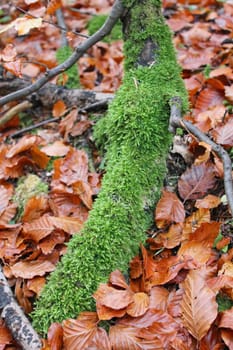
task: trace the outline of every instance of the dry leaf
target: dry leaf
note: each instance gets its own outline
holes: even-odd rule
[[[217,317],[218,311],[218,306],[216,300],[216,296],[214,292],[208,287],[202,273],[198,270],[190,270],[185,280],[182,285],[184,292],[181,304],[183,320],[184,325],[189,331],[195,339],[199,341],[206,335],[211,325]]]

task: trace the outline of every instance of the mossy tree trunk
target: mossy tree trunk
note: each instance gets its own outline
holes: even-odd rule
[[[95,134],[99,143],[104,143],[106,150],[106,174],[103,180],[102,189],[89,216],[81,235],[77,234],[70,241],[67,254],[63,257],[56,270],[51,276],[38,302],[33,317],[34,325],[41,333],[46,332],[51,322],[60,321],[69,317],[76,317],[80,311],[93,310],[95,305],[92,296],[99,283],[107,280],[109,273],[117,268],[127,273],[129,260],[138,252],[139,244],[146,239],[145,230],[149,228],[152,221],[152,209],[159,196],[166,168],[165,161],[171,138],[168,132],[169,108],[169,100],[175,96],[180,96],[183,102],[183,108],[187,109],[187,95],[180,74],[180,69],[177,63],[170,32],[164,21],[161,11],[161,3],[157,0],[138,0],[134,1],[124,0],[125,14],[123,21],[124,36],[125,72],[123,83],[110,107],[106,116],[97,124]]]

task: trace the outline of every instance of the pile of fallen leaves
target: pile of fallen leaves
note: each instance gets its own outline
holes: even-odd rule
[[[131,261],[129,280],[118,271],[112,271],[107,284],[101,284],[93,296],[96,301],[96,312],[83,312],[75,319],[64,320],[62,324],[52,324],[48,333],[48,339],[44,341],[44,349],[100,349],[105,350],[158,349],[195,350],[233,348],[233,275],[232,220],[224,193],[223,180],[224,172],[222,162],[207,144],[182,131],[175,138],[168,166],[176,172],[175,184],[170,185],[171,173],[155,212],[155,225],[148,233],[147,247],[141,246],[140,254]],[[83,137],[90,144],[93,121],[73,110],[60,121],[52,123],[39,130],[36,135],[28,134],[13,141],[6,138],[17,128],[22,127],[19,118],[2,130],[0,154],[0,255],[4,273],[14,290],[17,300],[27,313],[32,310],[34,300],[43,288],[47,274],[55,269],[56,264],[66,249],[66,244],[73,234],[78,234],[87,217],[94,198],[100,189],[101,175],[96,164],[100,164],[100,158],[95,149],[88,153],[74,147],[74,138]],[[185,117],[232,155],[233,139],[233,66],[232,53],[233,5],[231,1],[220,2],[212,0],[192,1],[182,1],[164,0],[164,14],[175,35],[174,39],[179,61],[183,68],[183,77],[190,96],[191,113]],[[1,57],[6,69],[14,73],[26,74],[34,78],[44,73],[44,66],[52,67],[56,66],[55,51],[59,47],[60,29],[45,22],[42,29],[34,29],[23,39],[3,32],[1,39],[7,49]],[[81,83],[86,88],[109,92],[114,91],[120,84],[122,72],[122,42],[98,43],[79,62]],[[64,15],[68,27],[86,34],[86,23],[92,14],[108,12],[112,3],[107,1],[72,1],[73,9],[64,3]],[[17,191],[18,181],[24,176],[22,182],[35,173],[48,187],[48,193],[34,194],[28,198],[21,213]],[[43,16],[46,10],[40,1],[18,1],[18,6],[37,16]],[[2,321],[0,327],[0,349],[17,349],[9,332]],[[8,11],[11,15],[9,23],[17,19],[17,10],[7,3],[2,5],[2,19]],[[67,36],[73,46],[84,40],[70,31]],[[55,105],[53,115],[60,115],[59,108]],[[32,61],[34,56],[40,65]]]

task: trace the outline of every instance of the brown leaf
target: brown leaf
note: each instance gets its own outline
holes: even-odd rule
[[[0,349],[5,349],[5,345],[9,344],[13,342],[13,339],[11,334],[9,330],[5,325],[2,319],[0,319]]]
[[[77,180],[76,182],[72,184],[72,186],[74,193],[78,195],[89,210],[90,209],[92,208],[92,192],[91,188],[89,184],[81,180]]]
[[[116,271],[111,272],[109,279],[109,282],[114,286],[119,287],[124,289],[128,289],[128,286],[123,275],[119,270],[114,270]]]
[[[74,137],[82,135],[92,124],[93,126],[93,122],[89,120],[82,120],[80,121],[74,125],[73,129],[72,127],[71,135]]]
[[[97,346],[92,350],[99,350],[97,349],[106,350],[112,350],[109,338],[107,332],[102,328],[97,328],[97,331],[93,339],[93,345]]]
[[[131,290],[129,288],[125,290],[119,290],[102,283],[101,285],[100,283],[98,290],[94,293],[93,297],[94,297],[96,301],[107,307],[118,310],[122,309],[126,307],[131,303],[133,302],[133,294]]]
[[[180,195],[185,201],[189,199],[198,199],[207,193],[211,189],[213,188],[216,182],[214,171],[214,166],[207,163],[203,163],[199,165],[194,165],[190,168],[186,170],[180,178],[178,182],[178,189]]]
[[[48,198],[47,197],[43,195],[43,196],[30,197],[25,206],[23,215],[21,220],[23,221],[21,222],[31,222],[34,220],[38,219],[49,210],[48,202]]]
[[[167,301],[169,294],[168,290],[165,288],[160,286],[156,286],[150,289],[150,303],[149,308],[152,309],[157,309],[159,310],[166,311],[167,305]]]
[[[68,186],[73,184],[74,183],[79,180],[84,180],[82,181],[87,182],[88,174],[88,159],[87,155],[84,151],[78,150],[71,148],[64,159],[59,163],[59,166],[60,176],[59,180]],[[58,177],[59,173],[57,175],[55,172],[54,177]]]
[[[184,326],[188,328],[189,332],[193,335],[193,337],[199,341],[206,335],[211,325],[216,318],[218,311],[218,306],[216,300],[215,301],[216,296],[214,292],[208,287],[202,273],[198,270],[190,270],[185,280],[182,285],[184,292],[183,298],[181,303],[183,319]]]
[[[161,349],[163,348],[162,343],[159,339],[154,336],[153,339],[145,340],[138,336],[138,329],[134,327],[127,326],[121,325],[110,326],[109,336],[111,345],[113,350],[142,350]]]
[[[72,350],[83,349],[83,350],[87,349],[93,340],[96,334],[97,330],[97,324],[98,320],[96,312],[82,312],[76,320],[70,319],[65,320],[62,324],[64,333],[64,340],[65,350]]]
[[[212,134],[216,143],[226,146],[233,146],[233,118],[229,119],[227,123],[222,126],[217,127],[213,130]]]
[[[208,195],[202,199],[198,199],[195,204],[195,207],[198,208],[205,208],[210,209],[215,208],[221,203],[221,199],[218,197],[214,195],[208,194],[210,195]]]
[[[178,198],[175,193],[170,192],[166,191],[163,191],[162,196],[157,205],[155,214],[156,224],[159,228],[161,228],[171,223],[179,223],[184,221],[185,216],[185,212],[184,207],[180,200]]]
[[[58,140],[52,144],[45,146],[41,148],[41,151],[45,153],[46,155],[56,157],[60,157],[64,156],[69,152],[70,148],[70,146],[64,144],[62,141]]]
[[[37,276],[39,277],[35,277],[32,279],[27,281],[27,288],[31,291],[32,291],[37,295],[35,296],[39,296],[46,282],[46,281],[45,277],[41,277]]]
[[[133,317],[137,317],[142,315],[148,310],[149,306],[149,301],[150,301],[149,297],[146,293],[140,292],[139,293],[135,293],[133,296],[133,301],[127,308],[127,314]]]
[[[225,95],[227,99],[231,102],[233,102],[233,85],[229,86],[225,86]]]
[[[230,309],[226,310],[221,313],[221,317],[219,325],[219,327],[225,328],[229,328],[229,329],[233,330],[233,307]]]
[[[50,218],[50,222],[57,228],[61,229],[68,233],[73,235],[73,234],[77,233],[82,229],[83,225],[83,221],[79,220],[81,219],[70,217],[57,217],[51,216]]]
[[[50,159],[49,157],[38,148],[38,146],[34,145],[30,148],[30,152],[32,160],[42,169],[45,169],[47,166]]]
[[[222,329],[221,332],[221,336],[224,342],[227,346],[229,350],[233,350],[233,331],[230,329]]]
[[[36,242],[38,242],[42,239],[47,236],[54,230],[54,225],[52,220],[51,222],[52,217],[46,214],[37,219],[32,221],[29,223],[24,223],[23,228],[24,236],[33,240]]]
[[[31,279],[36,276],[44,276],[47,272],[51,272],[55,269],[55,265],[49,261],[42,261],[38,260],[32,261],[23,261],[21,260],[11,267],[12,274],[16,277],[20,277],[26,279]]]
[[[126,313],[126,307],[118,310],[110,308],[111,307],[106,307],[106,306],[97,301],[96,304],[96,308],[98,315],[99,320],[110,320],[113,318],[122,318]]]
[[[57,10],[61,8],[62,6],[62,4],[61,0],[50,0],[49,4],[47,6],[46,13],[49,15],[53,15],[56,11]]]
[[[27,136],[22,137],[19,142],[12,146],[8,152],[6,154],[6,158],[11,158],[16,155],[20,153],[30,149],[32,146],[37,145],[40,141],[41,140],[40,137],[34,135],[30,136],[25,135]]]
[[[48,336],[48,342],[51,348],[51,350],[62,350],[63,344],[63,329],[60,323],[52,323],[49,328],[48,331],[47,338]]]

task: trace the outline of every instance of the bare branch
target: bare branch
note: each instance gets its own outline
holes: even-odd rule
[[[36,91],[42,87],[46,83],[51,79],[67,70],[69,68],[91,47],[107,35],[109,34],[115,24],[122,14],[124,9],[122,4],[120,0],[116,0],[113,6],[110,14],[108,18],[104,24],[95,34],[90,37],[82,44],[78,46],[73,54],[65,61],[61,64],[52,69],[47,71],[44,76],[40,78],[34,83],[27,87],[15,92],[1,98],[0,99],[0,107],[7,103],[16,100],[23,98],[28,95]]]
[[[4,320],[6,325],[9,329],[14,339],[22,346],[23,350],[37,350],[41,349],[41,343],[40,339],[38,335],[32,327],[29,321],[25,315],[23,311],[19,306],[14,298],[11,290],[3,273],[0,267],[0,308],[2,309],[1,316]]]
[[[227,152],[224,148],[217,144],[213,141],[205,134],[192,124],[192,123],[181,118],[181,101],[178,97],[174,97],[170,102],[171,113],[170,116],[169,131],[173,132],[177,127],[181,127],[187,130],[200,140],[206,143],[211,146],[212,150],[216,153],[223,163],[224,171],[224,186],[231,214],[233,217],[233,192],[232,169],[232,163],[230,158]]]

